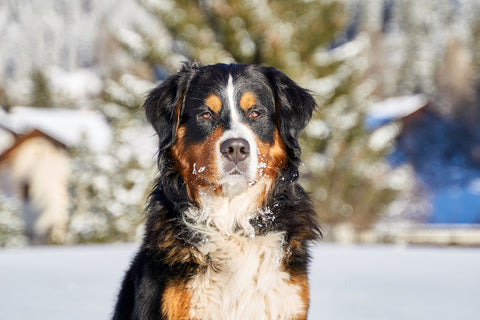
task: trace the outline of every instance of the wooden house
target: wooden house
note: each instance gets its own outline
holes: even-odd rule
[[[71,156],[69,148],[86,142],[91,149],[98,152],[107,148],[110,141],[110,129],[103,116],[97,112],[88,110],[45,109],[37,108],[15,107],[8,113],[0,110],[0,132],[11,136],[7,145],[0,146],[0,192],[8,196],[14,196],[21,199],[22,206],[20,214],[24,222],[28,238],[31,244],[63,243],[67,234],[67,227],[69,219],[69,195],[68,191],[71,172]]]

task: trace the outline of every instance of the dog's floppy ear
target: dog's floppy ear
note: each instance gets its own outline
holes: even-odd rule
[[[177,126],[183,103],[183,99],[188,88],[189,83],[199,66],[194,63],[186,63],[180,71],[164,80],[163,82],[150,92],[144,104],[147,119],[156,131],[159,138],[159,152],[161,153],[171,146],[175,139]]]
[[[299,86],[292,80],[283,73],[276,69],[271,67],[265,67],[265,74],[274,92],[277,111],[277,119],[279,132],[287,147],[290,156],[297,161],[300,161],[300,155],[301,151],[298,141],[298,137],[300,133],[311,119],[313,112],[316,107],[316,102],[310,93]]]

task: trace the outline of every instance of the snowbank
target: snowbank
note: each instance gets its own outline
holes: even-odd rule
[[[322,244],[313,249],[314,256],[310,279],[311,287],[311,300],[310,319],[348,320],[377,319],[393,320],[456,319],[469,320],[480,319],[478,300],[480,296],[480,249],[444,248],[411,248],[384,246],[345,246]],[[0,251],[0,308],[3,319],[108,319],[124,272],[136,249],[134,244],[76,247],[47,247]]]

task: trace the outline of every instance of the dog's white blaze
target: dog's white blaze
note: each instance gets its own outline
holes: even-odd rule
[[[235,88],[233,84],[233,79],[231,75],[229,75],[227,86],[227,94],[230,112],[232,123],[231,122],[232,129],[240,124],[240,116],[237,109],[235,101]]]
[[[281,269],[282,258],[284,249],[285,232],[277,232],[255,237],[249,220],[252,216],[260,214],[255,205],[262,185],[258,183],[234,198],[216,197],[204,195],[201,201],[201,209],[194,208],[186,212],[189,228],[195,235],[203,237],[204,241],[198,247],[200,260],[204,261],[206,268],[203,272],[195,276],[189,283],[188,288],[192,294],[190,314],[192,319],[208,320],[283,319],[294,319],[306,310],[306,306],[302,300],[299,286],[291,283],[289,274]]]
[[[220,154],[220,146],[222,142],[228,139],[241,138],[246,140],[250,146],[250,155],[248,158],[248,170],[245,183],[245,187],[248,182],[252,182],[257,176],[258,158],[258,148],[252,132],[241,120],[242,119],[235,98],[235,88],[232,76],[229,74],[226,90],[228,102],[228,106],[230,113],[230,128],[224,132],[216,147],[218,163],[222,163],[227,160]],[[230,184],[235,189],[234,185],[238,185],[238,179],[226,176],[227,172],[222,172],[222,176],[225,176],[225,181],[221,181],[222,184],[226,184],[228,191]]]

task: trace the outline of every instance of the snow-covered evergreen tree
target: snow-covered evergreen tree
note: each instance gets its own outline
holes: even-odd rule
[[[21,214],[21,201],[13,196],[8,197],[1,193],[0,194],[0,247],[18,247],[28,245],[28,240],[25,231],[25,226]]]
[[[154,173],[153,142],[150,152],[140,149],[138,141],[148,136],[140,126],[132,124],[133,120],[127,120],[128,128],[120,129],[120,125],[114,126],[114,133],[112,142],[109,148],[101,153],[93,152],[84,144],[74,149],[73,166],[72,170],[75,174],[71,177],[70,192],[72,199],[71,216],[69,227],[69,243],[88,242],[103,242],[137,240],[142,236],[143,216],[144,205]]]
[[[31,96],[32,96],[31,100],[30,105],[37,107],[53,107],[53,103],[51,97],[51,92],[49,82],[42,70],[34,70],[32,74],[32,87],[33,85]]]
[[[85,67],[107,81],[103,84],[104,103],[89,97],[89,104],[98,106],[109,119],[115,131],[115,139],[104,155],[95,155],[84,149],[75,161],[77,186],[71,189],[81,197],[73,200],[73,241],[120,239],[114,235],[131,238],[142,210],[142,197],[132,195],[139,204],[126,203],[116,197],[132,190],[132,176],[141,177],[133,185],[144,184],[144,190],[130,192],[145,195],[155,161],[152,156],[146,161],[140,160],[138,155],[126,156],[120,160],[116,156],[136,148],[134,134],[148,126],[143,120],[140,107],[147,92],[155,81],[175,72],[183,60],[195,59],[205,64],[221,62],[261,63],[279,68],[303,86],[313,90],[321,107],[303,137],[305,167],[303,171],[304,183],[313,194],[322,220],[333,224],[349,220],[360,227],[368,226],[383,210],[399,211],[398,201],[390,202],[399,190],[406,201],[404,190],[415,190],[411,183],[411,169],[405,168],[392,172],[382,158],[400,128],[396,123],[373,132],[366,131],[363,126],[364,113],[373,99],[419,92],[426,94],[439,115],[461,121],[480,146],[480,132],[477,128],[480,120],[480,53],[480,3],[475,0],[449,1],[380,0],[364,1],[359,0],[297,1],[237,0],[233,1],[113,0],[45,0],[41,1],[0,1],[0,105],[5,106],[31,103],[33,84],[30,77],[35,69],[41,72],[49,79],[65,79],[51,69],[51,65],[65,73]],[[51,99],[65,106],[72,106],[82,99],[65,99],[52,82]],[[480,163],[480,147],[471,146],[471,160]],[[88,214],[96,223],[79,217]],[[133,226],[125,228],[130,218]]]
[[[322,221],[334,224],[349,220],[359,227],[369,226],[394,198],[398,190],[388,183],[389,170],[382,157],[395,135],[390,136],[381,147],[369,148],[371,136],[363,127],[365,107],[370,103],[368,98],[373,89],[372,82],[364,79],[368,67],[367,52],[370,44],[368,36],[360,35],[350,41],[347,36],[347,28],[353,12],[348,4],[343,1],[297,1],[279,2],[239,0],[227,2],[221,1],[160,1],[140,0],[141,5],[155,17],[161,37],[141,28],[117,31],[117,38],[140,64],[148,66],[157,71],[161,78],[175,71],[183,60],[197,60],[204,64],[221,62],[256,63],[277,67],[303,86],[312,90],[315,94],[320,107],[303,137],[305,154],[304,182],[313,194]]]

